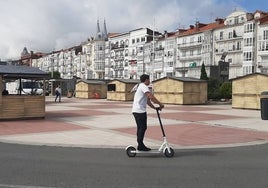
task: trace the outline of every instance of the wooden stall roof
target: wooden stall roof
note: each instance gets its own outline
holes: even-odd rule
[[[171,77],[167,76],[162,78],[152,81],[155,82],[166,79],[171,79],[180,81],[185,82],[208,82],[205,80],[201,80],[196,78],[188,77]]]
[[[39,69],[34,67],[24,66],[3,65],[2,65],[0,65],[0,75],[7,79],[20,78],[31,79],[29,78],[38,79],[43,79],[47,78],[47,80],[50,76],[49,73],[47,73]]]
[[[115,80],[111,80],[110,82],[114,81],[118,81],[123,83],[127,83],[125,84],[129,83],[133,84],[134,83],[138,83],[141,81],[137,79],[113,79]]]
[[[229,80],[231,81],[240,79],[251,76],[256,75],[268,76],[268,74],[262,73],[251,73],[253,74],[249,74],[242,76],[231,79]]]
[[[105,81],[97,80],[80,80],[76,83],[84,82],[82,83],[90,84],[99,85],[106,84],[106,82]]]

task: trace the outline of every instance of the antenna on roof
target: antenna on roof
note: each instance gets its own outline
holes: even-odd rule
[[[234,11],[237,11],[237,7],[235,5],[234,7]]]

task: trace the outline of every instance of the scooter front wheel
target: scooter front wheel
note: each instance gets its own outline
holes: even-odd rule
[[[170,158],[174,156],[174,151],[170,146],[168,151],[168,148],[165,148],[164,153],[166,157]],[[169,150],[170,150],[170,151],[169,152]]]
[[[136,148],[132,146],[128,146],[130,147],[127,147],[126,152],[129,158],[130,157],[135,157],[136,155]]]

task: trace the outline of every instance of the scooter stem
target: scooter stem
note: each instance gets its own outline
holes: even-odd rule
[[[160,108],[156,108],[157,114],[159,121],[161,129],[163,136],[164,137],[166,137],[165,132],[163,128],[162,122],[160,117],[160,113],[159,112]]]

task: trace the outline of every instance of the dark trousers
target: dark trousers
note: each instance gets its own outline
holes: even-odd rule
[[[59,102],[61,102],[61,94],[56,94],[55,101],[56,102],[59,97]]]
[[[144,145],[143,141],[144,137],[147,127],[147,114],[146,112],[144,113],[133,113],[136,123],[137,127],[137,139],[138,145],[142,147],[143,145],[144,147]]]

